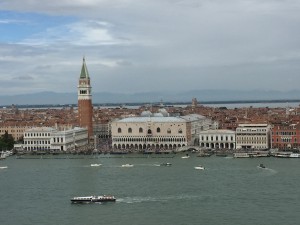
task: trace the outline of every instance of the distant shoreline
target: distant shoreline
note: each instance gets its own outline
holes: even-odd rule
[[[299,102],[300,104],[300,99],[283,99],[281,100],[237,100],[215,101],[200,101],[199,104],[202,105],[224,104],[249,104],[254,103],[252,104],[261,103],[295,103]],[[115,106],[120,107],[133,106],[154,105],[160,105],[160,102],[129,102],[125,103],[94,103],[93,106],[96,107]],[[17,105],[18,104],[14,105],[20,108],[52,108],[73,107],[77,107],[77,104],[37,104],[35,105],[31,104]],[[164,106],[168,106],[187,105],[191,105],[191,102],[189,102],[183,101],[185,102],[163,102]],[[13,105],[2,105],[1,108],[9,108]]]

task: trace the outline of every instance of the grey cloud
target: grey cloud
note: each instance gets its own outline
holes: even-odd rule
[[[226,1],[216,0],[188,0],[118,1],[71,1],[61,1],[54,0],[50,3],[38,1],[25,1],[22,5],[17,0],[12,0],[5,3],[0,3],[1,8],[11,10],[27,11],[57,15],[72,15],[80,18],[79,23],[88,25],[91,30],[99,28],[104,29],[112,40],[110,45],[100,45],[93,39],[85,45],[75,45],[77,35],[64,35],[62,27],[55,27],[47,31],[52,34],[56,32],[55,37],[38,35],[34,36],[35,40],[46,40],[49,45],[32,47],[27,45],[7,45],[4,55],[19,58],[18,67],[10,69],[6,63],[0,70],[3,75],[9,71],[16,76],[22,67],[23,74],[40,74],[37,79],[38,87],[44,90],[61,91],[71,91],[75,89],[80,70],[82,56],[85,55],[93,84],[93,91],[110,91],[113,87],[121,92],[142,91],[178,90],[223,88],[228,89],[280,89],[284,90],[297,89],[300,81],[299,71],[300,33],[299,29],[300,21],[300,2],[291,0],[283,1],[270,0],[258,1],[230,0]],[[4,63],[0,59],[1,67]]]

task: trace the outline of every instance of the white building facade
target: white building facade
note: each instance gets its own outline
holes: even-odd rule
[[[113,121],[111,126],[112,132],[112,147],[119,149],[150,149],[154,150],[161,149],[174,149],[178,147],[182,147],[187,145],[191,136],[187,134],[191,132],[190,131],[188,126],[187,121],[181,118],[173,117],[131,117]]]
[[[25,131],[24,135],[24,139],[23,150],[28,151],[66,151],[80,147],[86,145],[88,142],[88,132],[86,128],[75,128],[68,130],[63,131],[59,131],[53,128],[47,127],[36,127]]]
[[[199,135],[199,145],[201,148],[218,149],[235,149],[236,147],[236,138],[235,131],[229,130],[208,130],[206,131],[201,131]]]
[[[79,148],[88,144],[88,130],[85,128],[74,127],[76,128],[68,130],[60,131],[54,131],[52,134],[50,143],[51,145],[51,149],[55,151],[66,151],[74,149]]]
[[[266,124],[239,124],[237,128],[236,129],[236,148],[239,149],[269,149],[270,147],[270,125]]]
[[[194,140],[199,138],[199,132],[215,126],[215,123],[203,116],[195,114],[192,114],[184,116],[170,116],[165,109],[159,109],[158,113],[152,113],[149,111],[142,112],[140,117],[130,117],[116,120],[111,123],[112,147],[116,149],[136,149],[140,150],[145,149],[159,150],[168,149],[174,149],[191,145],[194,145]]]

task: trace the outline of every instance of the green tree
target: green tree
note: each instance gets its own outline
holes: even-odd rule
[[[13,148],[14,144],[14,140],[11,134],[7,134],[9,133],[6,131],[5,132],[0,138],[0,148],[3,150],[9,150]]]

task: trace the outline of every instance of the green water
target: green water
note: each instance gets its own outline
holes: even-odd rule
[[[169,225],[179,224],[186,225],[194,224],[217,225],[249,225],[257,224],[262,225],[290,225],[300,224],[300,159],[281,159],[273,158],[251,159],[237,159],[218,157],[200,158],[193,155],[188,159],[182,159],[180,154],[175,155],[162,155],[162,159],[154,156],[132,155],[121,157],[110,157],[105,155],[95,158],[88,156],[77,159],[17,159],[13,157],[0,161],[0,166],[7,166],[7,169],[0,169],[0,225],[52,224],[67,225],[81,224],[90,225],[97,224],[148,225],[152,224]],[[112,194],[118,199],[116,203],[72,205],[69,198],[76,196],[95,195]],[[164,162],[173,163],[170,167],[156,166]],[[134,164],[133,168],[122,168],[121,165],[128,163]],[[204,165],[206,170],[195,170],[193,166]],[[90,167],[94,163],[101,163],[102,167]],[[261,162],[268,168],[262,169],[257,167]]]

